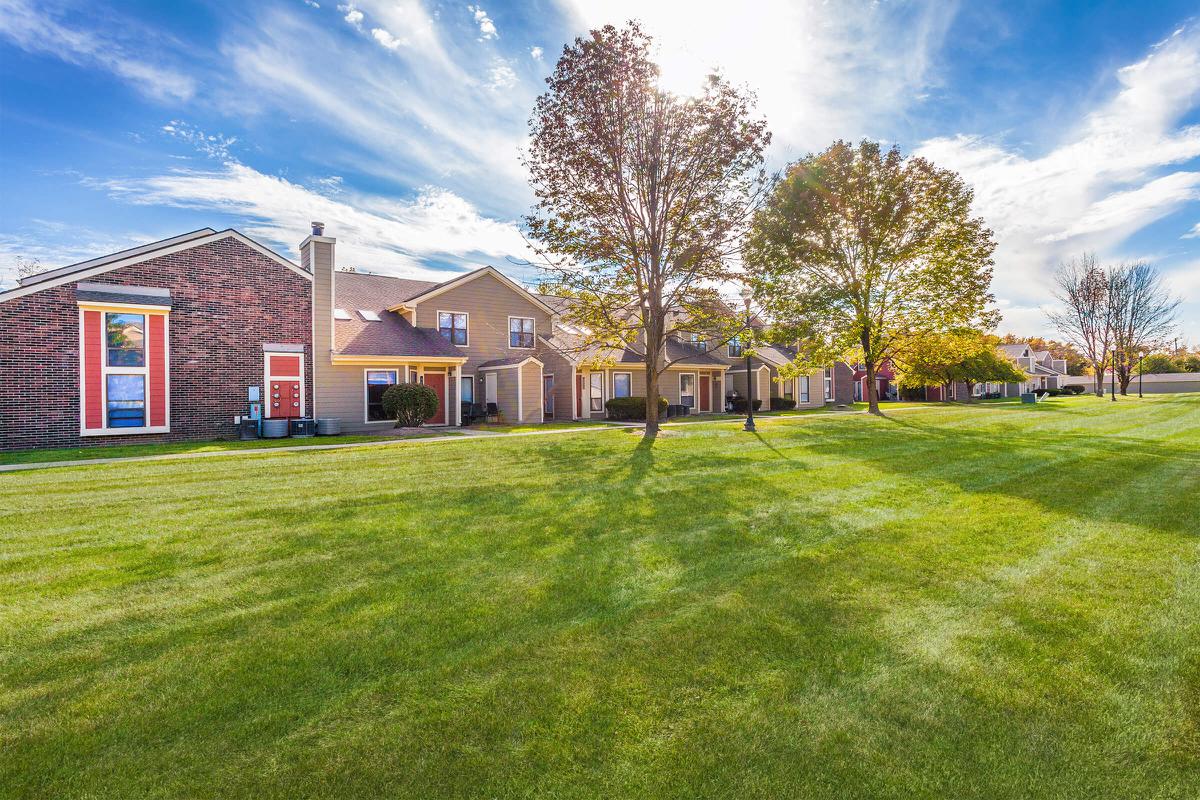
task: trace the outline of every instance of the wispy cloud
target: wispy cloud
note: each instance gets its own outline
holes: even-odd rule
[[[189,100],[196,92],[196,83],[192,78],[169,66],[151,60],[147,47],[128,47],[118,35],[95,28],[87,29],[71,26],[59,19],[59,10],[51,4],[34,4],[25,0],[0,0],[0,35],[27,52],[52,55],[64,61],[81,66],[101,68],[117,76],[147,95],[158,100]]]
[[[479,28],[479,40],[496,39],[499,35],[493,21],[483,9],[479,6],[468,6],[468,11],[472,12],[473,18]]]
[[[928,140],[918,151],[936,163],[960,171],[976,188],[976,208],[998,234],[996,291],[1020,306],[1047,302],[1048,275],[1058,262],[1083,249],[1112,255],[1129,236],[1200,198],[1200,171],[1170,169],[1200,156],[1200,126],[1180,124],[1200,103],[1200,28],[1179,29],[1141,60],[1115,71],[1116,90],[1083,116],[1081,123],[1053,148],[1039,156],[1028,156],[982,137],[963,135]]]
[[[515,223],[484,218],[470,202],[444,189],[424,186],[414,198],[403,200],[348,193],[337,179],[308,188],[280,177],[267,175],[233,160],[214,170],[180,170],[148,178],[110,179],[97,184],[122,202],[184,208],[237,217],[242,230],[292,255],[309,219],[323,219],[330,233],[338,238],[339,262],[389,274],[432,277],[440,271],[472,267],[487,262],[505,264],[507,257],[523,259],[530,256]]]

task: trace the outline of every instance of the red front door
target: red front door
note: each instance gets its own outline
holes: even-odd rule
[[[442,373],[432,373],[426,372],[424,375],[424,383],[434,391],[438,398],[437,410],[433,416],[426,420],[427,424],[438,425],[446,424],[445,404],[446,406],[446,376]]]
[[[700,395],[699,402],[699,410],[702,412],[707,412],[711,410],[711,394],[710,377],[707,375],[701,375],[699,379],[699,391]]]

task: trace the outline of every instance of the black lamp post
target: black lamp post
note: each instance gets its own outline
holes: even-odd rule
[[[1111,378],[1110,385],[1111,401],[1116,403],[1116,371],[1115,367],[1116,363],[1115,353],[1114,355],[1111,368]]]
[[[746,362],[747,392],[747,419],[744,425],[744,432],[756,432],[753,413],[754,392],[751,369],[751,357],[747,350],[745,357]],[[743,290],[741,294],[746,310],[746,316],[745,335],[748,340],[751,327],[751,308],[752,292],[748,287]],[[744,350],[746,344],[742,342]]]

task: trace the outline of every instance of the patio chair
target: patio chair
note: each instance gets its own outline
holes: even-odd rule
[[[486,404],[485,422],[494,419],[498,422],[500,413],[497,404],[492,402]]]

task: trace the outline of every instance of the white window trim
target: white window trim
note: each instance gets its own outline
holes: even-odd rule
[[[628,371],[615,371],[610,374],[612,374],[611,397],[613,398],[617,398],[615,380],[617,375],[627,375],[629,378],[629,386],[630,396],[632,396],[632,372]]]
[[[476,393],[474,383],[475,376],[473,375],[461,374],[458,389],[458,398],[461,408],[461,403],[464,402],[461,391],[461,386],[463,381],[470,380],[472,387],[472,394],[471,403],[475,405],[475,399]]]
[[[802,375],[797,378],[797,403],[807,403],[811,402],[810,397],[811,388],[810,376],[806,375]],[[800,390],[800,381],[803,381],[803,391]]]
[[[386,419],[380,420],[373,420],[369,419],[369,386],[367,378],[369,372],[391,372],[395,377],[395,383],[400,383],[400,372],[399,368],[393,367],[384,367],[382,368],[364,368],[363,373],[363,393],[364,405],[363,420],[364,424],[375,425],[390,423],[394,424],[395,421]]]
[[[507,349],[512,350],[532,351],[536,349],[537,339],[537,322],[536,317],[515,315],[509,315],[506,331],[506,343]],[[530,320],[533,324],[532,340],[534,344],[529,347],[515,347],[511,345],[511,336],[512,332],[511,323],[512,319]]]
[[[681,372],[679,376],[679,404],[684,405],[682,401],[684,396],[682,389],[683,385],[683,381],[685,377],[690,376],[693,382],[692,396],[693,400],[693,404],[689,407],[689,414],[693,411],[698,412],[698,375],[694,372]]]
[[[170,313],[165,310],[118,304],[110,307],[91,304],[79,307],[79,393],[80,437],[116,436],[163,433],[170,433]],[[163,317],[164,327],[164,342],[165,384],[164,388],[166,425],[114,428],[108,427],[107,390],[107,379],[111,369],[112,374],[142,374],[144,379],[145,405],[145,418],[148,423],[151,415],[149,378],[150,360],[149,350],[150,344],[149,317],[156,314]],[[131,367],[108,367],[107,360],[106,313],[138,313],[144,316],[145,365],[141,368]],[[86,428],[86,410],[85,311],[98,311],[101,315],[101,354],[100,403],[102,428]]]
[[[263,419],[267,419],[268,407],[270,400],[270,383],[273,378],[283,381],[298,381],[300,386],[300,418],[306,418],[305,360],[304,353],[272,351],[265,351],[263,366]],[[299,375],[273,375],[270,371],[270,359],[271,355],[284,356],[294,356],[299,358]]]
[[[452,341],[452,338],[446,340],[458,347],[469,347],[470,341],[470,317],[469,312],[461,311],[455,311],[443,309],[438,309],[435,318],[435,328],[440,336],[440,314],[462,315],[466,317],[466,343],[462,344],[457,344]]]

